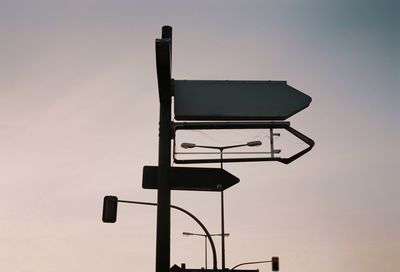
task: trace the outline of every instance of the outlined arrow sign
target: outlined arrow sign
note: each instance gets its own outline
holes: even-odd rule
[[[175,114],[175,119],[180,120],[201,120],[205,121],[218,120],[284,120],[309,106],[311,102],[311,97],[288,85],[286,81],[244,81],[190,80],[174,80],[173,86]]]

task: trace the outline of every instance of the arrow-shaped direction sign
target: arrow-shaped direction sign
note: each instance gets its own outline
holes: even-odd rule
[[[221,191],[229,188],[239,182],[239,178],[220,168],[205,168],[183,167],[171,167],[171,179],[170,190],[175,190],[207,191]],[[157,189],[158,173],[158,166],[144,166],[143,171],[142,187],[145,189]]]
[[[173,84],[175,115],[175,119],[180,120],[267,120],[284,120],[309,106],[311,102],[311,97],[290,86],[284,81],[220,81],[198,80],[174,80]]]

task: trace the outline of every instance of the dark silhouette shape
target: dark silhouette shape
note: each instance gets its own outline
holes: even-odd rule
[[[291,127],[290,126],[290,122],[283,121],[284,122],[210,122],[186,122],[174,123],[173,126],[174,131],[181,130],[204,130],[227,129],[261,129],[265,128],[272,129],[284,129],[308,145],[306,148],[291,156],[286,158],[278,157],[267,157],[245,158],[234,158],[212,159],[187,159],[183,160],[176,157],[174,152],[174,162],[178,164],[191,164],[214,163],[219,163],[224,162],[228,163],[237,162],[245,162],[268,161],[275,161],[288,164],[299,158],[309,152],[315,144],[313,140]],[[191,148],[191,145],[186,147]]]
[[[239,178],[220,168],[205,168],[183,167],[171,167],[171,180],[170,189],[173,190],[207,191],[218,191],[225,190],[238,183],[239,182]],[[144,166],[143,171],[142,187],[145,189],[157,189],[158,173],[158,166]]]
[[[176,120],[197,120],[201,121],[222,120],[228,121],[247,120],[285,120],[309,106],[311,102],[311,97],[288,85],[286,81],[249,81],[227,80],[173,80],[174,98],[174,111]]]
[[[103,206],[102,221],[105,223],[115,223],[117,218],[117,212],[118,202],[118,198],[115,196],[105,196],[103,202]]]
[[[184,268],[182,268],[178,266],[176,264],[174,265],[170,268],[170,272],[180,272],[185,271]]]
[[[279,257],[272,257],[271,260],[265,261],[261,261],[249,262],[241,263],[231,268],[231,270],[235,270],[235,271],[239,272],[240,270],[235,269],[240,266],[247,265],[255,264],[268,263],[272,263],[272,271],[279,271]]]
[[[279,271],[279,257],[272,257],[272,271]]]
[[[247,122],[227,124],[227,122],[216,122],[212,123],[200,122],[196,124],[183,122],[179,123],[172,121],[171,97],[175,95],[175,103],[185,107],[190,104],[176,102],[181,98],[180,89],[189,89],[186,87],[198,85],[193,81],[174,81],[171,76],[172,50],[172,26],[162,26],[162,38],[155,41],[157,74],[159,94],[159,143],[157,177],[157,204],[141,203],[136,204],[157,205],[156,267],[156,272],[167,272],[170,268],[170,244],[171,222],[171,208],[182,209],[171,205],[171,189],[173,184],[171,176],[171,142],[175,137],[175,131],[180,125],[180,129],[189,129],[194,126],[207,126],[214,129],[221,129],[228,126],[240,126],[244,128],[254,126],[256,122]],[[255,120],[266,120],[270,118],[274,120],[283,120],[306,107],[311,102],[311,98],[305,95],[283,82],[265,81],[261,83],[248,81],[244,82],[217,82],[205,81],[213,86],[211,92],[215,89],[215,84],[219,85],[224,92],[228,89],[235,89],[243,83],[245,88],[240,87],[235,97],[240,99],[242,97],[244,101],[253,101],[254,103],[237,104],[244,110],[240,112],[234,109],[233,119],[231,113],[232,108],[238,101],[226,108],[222,105],[217,105],[218,109],[222,109],[224,115],[227,108],[227,116],[220,119],[216,117],[220,112],[212,112],[209,106],[192,115],[186,108],[182,110],[175,107],[175,119],[183,118],[187,120],[244,120],[250,121]],[[250,158],[234,159],[230,158],[217,160],[193,160],[179,161],[174,158],[175,163],[212,163],[256,161],[277,161],[288,164],[311,150],[314,144],[311,139],[290,127],[289,123],[264,122],[255,126],[274,128],[280,126],[296,136],[307,144],[308,148],[288,158],[271,157],[265,158]],[[251,87],[253,95],[258,92],[259,84],[263,84],[272,90],[271,98],[282,97],[280,92],[276,92],[277,89],[284,90],[285,96],[292,97],[279,102],[273,107],[268,107],[274,111],[266,113],[264,111],[258,112],[259,109],[263,110],[266,106],[262,103],[258,108],[260,100],[264,100],[266,96],[256,97],[247,97],[242,90]],[[116,220],[111,213],[104,218],[109,221]],[[209,85],[205,88],[201,87],[203,91],[210,91]],[[197,221],[195,217],[186,211],[181,210],[189,215]],[[213,101],[208,98],[214,105],[217,100]],[[297,96],[301,101],[292,98]],[[224,97],[219,94],[219,98]]]
[[[182,142],[181,147],[186,149],[199,147],[197,148],[214,149],[219,150],[220,154],[220,169],[223,170],[223,156],[224,150],[229,149],[247,146],[252,147],[256,147],[262,145],[261,141],[251,141],[244,144],[240,144],[223,146],[216,146],[200,145],[192,143],[183,143]],[[224,272],[225,268],[225,236],[224,203],[224,197],[223,190],[221,190],[221,239],[221,257],[222,269]]]
[[[112,223],[116,222],[118,202],[124,203],[144,205],[157,206],[157,203],[146,202],[134,201],[120,200],[115,196],[105,196],[103,204],[103,222]],[[212,237],[209,232],[205,226],[198,218],[188,211],[178,206],[170,205],[171,208],[178,210],[186,214],[198,223],[205,233],[210,243],[212,249],[213,257],[213,270],[216,272],[218,271],[217,264],[217,256],[215,246]],[[105,221],[104,218],[109,219],[108,221]],[[169,272],[169,267],[168,270]]]
[[[205,269],[207,270],[207,239],[208,239],[207,235],[203,234],[187,232],[183,232],[182,234],[186,236],[197,236],[204,237],[205,239]],[[224,235],[220,234],[210,234],[211,237],[218,236],[222,237]],[[228,236],[230,235],[229,233],[225,233],[224,236]],[[185,265],[184,263],[183,265]],[[183,266],[182,268],[184,268]]]
[[[156,47],[156,60],[160,107],[159,108],[160,115],[159,120],[159,139],[158,174],[157,212],[156,249],[156,272],[165,272],[169,270],[170,266],[170,245],[171,213],[170,209],[171,199],[171,192],[170,187],[171,179],[170,175],[171,161],[171,108],[172,94],[171,85],[172,87],[171,68],[172,40],[172,27],[168,26],[162,26],[162,39],[156,39],[155,45]]]

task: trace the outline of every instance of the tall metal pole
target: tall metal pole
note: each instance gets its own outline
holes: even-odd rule
[[[224,190],[225,189],[221,188],[221,236],[222,234],[221,241],[221,250],[222,252],[221,257],[222,271],[225,271],[225,240],[224,213]],[[223,148],[220,148],[221,167],[222,170],[223,168]]]
[[[205,269],[207,269],[207,238],[205,235]]]
[[[158,178],[157,211],[157,225],[156,248],[156,272],[168,272],[170,268],[170,220],[171,214],[170,209],[171,197],[170,188],[171,146],[171,50],[172,28],[165,25],[162,29],[162,40],[156,40],[156,58],[160,100],[159,135]]]
[[[274,129],[270,128],[270,144],[271,154],[271,158],[275,157],[274,156],[274,137],[273,139],[274,135],[273,130]]]

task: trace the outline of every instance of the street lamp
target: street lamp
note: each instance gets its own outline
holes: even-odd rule
[[[182,143],[181,146],[182,148],[187,149],[198,147],[198,148],[202,148],[215,149],[219,150],[221,155],[221,159],[222,161],[222,155],[223,151],[223,150],[228,149],[234,148],[247,146],[252,147],[263,145],[261,141],[250,141],[244,144],[233,145],[225,146],[214,146],[198,145],[194,143]],[[222,162],[221,160],[221,166],[222,164]]]
[[[194,143],[183,143],[182,142],[181,147],[185,149],[196,148],[216,149],[220,151],[220,160],[221,169],[223,169],[223,152],[224,150],[234,148],[247,146],[252,147],[256,147],[262,145],[262,141],[250,141],[244,144],[233,145],[223,146],[216,146],[198,145]],[[222,255],[221,253],[222,271],[226,270],[225,269],[225,241],[224,220],[224,198],[223,189],[221,189],[221,240],[222,246],[221,244]]]
[[[264,263],[272,263],[272,271],[279,271],[279,257],[275,257],[277,256],[273,257],[272,256],[271,260],[261,261],[250,262],[242,263],[237,265],[230,269],[232,270],[232,271],[236,269],[237,267],[245,265],[257,264]]]
[[[185,232],[181,233],[185,236],[197,236],[204,237],[205,239],[205,269],[207,269],[207,239],[208,239],[207,235],[203,234],[187,232]],[[210,234],[211,238],[213,236],[222,236],[222,234]],[[225,233],[224,236],[227,237],[231,234],[228,233]]]

